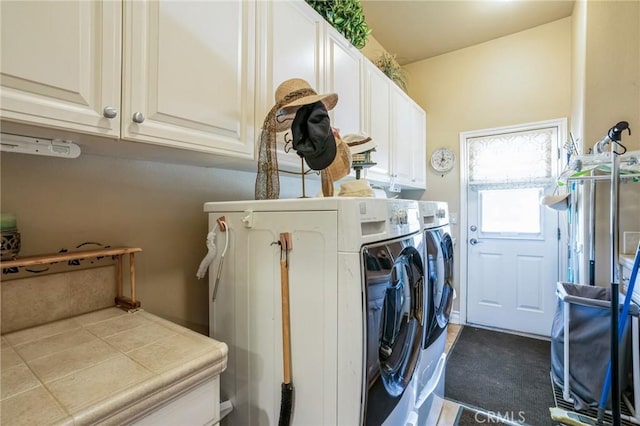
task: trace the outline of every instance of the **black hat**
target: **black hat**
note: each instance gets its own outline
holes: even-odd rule
[[[336,155],[336,144],[330,124],[330,121],[326,107],[320,100],[312,104],[303,106],[297,110],[296,114],[291,126],[292,135],[293,139],[292,144],[293,148],[305,161],[310,168],[314,170],[322,170],[329,166],[333,161]]]

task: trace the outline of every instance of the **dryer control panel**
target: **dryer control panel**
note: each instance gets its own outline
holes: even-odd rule
[[[424,228],[432,228],[442,226],[449,224],[448,203],[439,201],[419,201],[420,214],[419,215]]]
[[[419,228],[420,230],[419,210],[416,202],[407,200],[389,200],[388,209],[388,216],[390,231],[396,235],[408,234]]]

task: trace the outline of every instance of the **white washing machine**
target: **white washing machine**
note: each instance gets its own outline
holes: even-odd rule
[[[422,351],[415,378],[416,394],[416,401],[414,405],[418,425],[436,425],[444,402],[444,392],[446,361],[445,347],[447,336],[447,328],[453,300],[455,296],[453,285],[454,262],[453,251],[453,241],[450,233],[448,206],[446,202],[420,201],[419,206],[421,222],[424,233],[423,246],[420,248],[426,268],[425,278],[427,291],[426,304],[427,318]]]
[[[221,377],[221,397],[232,401],[234,408],[224,422],[230,425],[275,425],[278,421],[283,376],[280,274],[280,248],[276,243],[281,233],[289,232],[293,240],[289,258],[292,364],[292,382],[295,390],[292,423],[296,425],[404,425],[413,423],[416,385],[414,381],[426,329],[424,267],[419,250],[424,238],[419,220],[418,205],[416,201],[337,197],[327,198],[205,203],[211,230],[222,216],[228,227],[228,245],[221,272],[215,301],[210,304],[210,335],[229,345],[228,367]],[[220,253],[210,268],[210,299],[213,292],[220,259]],[[223,252],[227,236],[217,230],[218,253]]]

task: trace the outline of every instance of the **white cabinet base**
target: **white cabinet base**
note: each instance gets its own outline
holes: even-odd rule
[[[214,425],[218,423],[220,416],[219,375],[199,385],[186,393],[160,407],[145,417],[133,423],[138,426],[173,426],[177,425],[188,426]]]

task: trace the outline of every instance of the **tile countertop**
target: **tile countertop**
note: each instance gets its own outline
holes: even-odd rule
[[[59,425],[80,425],[97,423],[120,424],[134,420],[153,408],[218,375],[227,367],[227,345],[140,310],[129,313],[114,307],[3,335],[1,341],[1,424],[22,425],[48,424]]]

